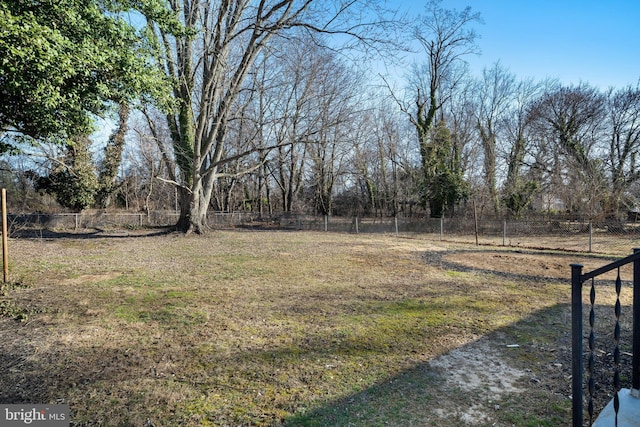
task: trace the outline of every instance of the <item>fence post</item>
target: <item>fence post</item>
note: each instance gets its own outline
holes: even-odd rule
[[[443,241],[443,228],[444,226],[443,221],[443,217],[440,217],[440,241]]]
[[[592,242],[593,230],[593,226],[592,221],[589,221],[589,251],[591,254],[592,250]]]
[[[76,213],[74,214],[75,220],[75,230],[77,230],[79,226],[78,213]]]
[[[358,222],[358,218],[356,215],[355,220],[355,226],[356,234],[359,234],[359,227]]]
[[[640,260],[636,259],[633,263],[633,319],[632,328],[633,340],[632,347],[633,351],[632,368],[632,386],[631,395],[637,398],[640,398]],[[634,254],[640,252],[639,248],[634,248]]]
[[[506,240],[507,226],[507,222],[505,218],[503,221],[503,241],[502,245],[505,246],[506,246]]]
[[[327,232],[328,230],[328,215],[324,215],[324,231]]]
[[[475,239],[475,243],[477,247],[479,243],[478,240],[478,232],[479,234],[478,227],[478,222],[476,206],[475,200],[474,198],[473,205],[474,223]]]
[[[571,270],[572,274],[571,287],[572,339],[572,412],[573,427],[583,427],[583,409],[582,388],[583,372],[582,349],[583,332],[582,323],[582,273],[583,265],[579,264],[571,264]]]
[[[8,247],[8,235],[7,212],[7,193],[5,188],[2,188],[1,193],[1,200],[2,222],[2,244],[3,266],[3,280],[6,284],[9,280],[9,270]]]
[[[394,216],[395,230],[396,237],[398,237],[398,221],[397,216]]]

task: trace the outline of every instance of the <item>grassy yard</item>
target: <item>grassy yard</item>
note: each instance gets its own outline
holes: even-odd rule
[[[376,425],[457,426],[461,425],[532,426],[569,425],[569,384],[558,345],[568,332],[569,285],[566,279],[526,280],[482,271],[452,269],[447,263],[429,261],[430,256],[444,254],[464,247],[395,237],[303,232],[264,232],[216,231],[205,237],[172,235],[142,236],[103,235],[78,238],[11,239],[11,283],[3,288],[0,300],[0,403],[69,403],[74,425],[193,426],[283,425],[288,426],[372,426]],[[514,374],[510,383],[481,381],[472,390],[464,369],[453,377],[452,367],[436,360],[466,349],[478,355],[473,364],[504,369],[498,375]]]

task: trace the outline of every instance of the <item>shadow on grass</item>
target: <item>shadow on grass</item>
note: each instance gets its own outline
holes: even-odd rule
[[[324,426],[431,425],[445,427],[474,423],[480,425],[555,426],[568,424],[570,415],[570,380],[571,368],[569,306],[557,305],[538,311],[514,324],[504,327],[465,345],[457,347],[433,360],[418,364],[370,387],[314,407],[301,408],[310,402],[298,401],[296,413],[285,418],[275,417],[264,423],[250,422],[245,425]],[[142,425],[142,420],[155,419],[155,425],[195,424],[178,419],[164,420],[154,413],[155,408],[144,409],[147,413],[128,413],[146,406],[134,404],[135,394],[123,387],[130,382],[155,381],[153,347],[142,349],[106,349],[68,344],[43,351],[39,349],[39,340],[46,340],[46,333],[42,329],[36,338],[26,327],[14,333],[13,339],[24,338],[24,342],[13,345],[6,343],[0,349],[0,403],[52,403],[64,401],[72,392],[80,401],[71,402],[72,414],[81,404],[83,413],[92,413],[92,407],[113,405],[119,419],[115,424]],[[597,367],[604,371],[597,381],[600,385],[598,407],[604,406],[609,399],[607,388],[611,362],[606,347],[604,352],[598,355]],[[287,359],[286,349],[271,351],[239,353],[241,358],[265,360],[274,355]],[[311,357],[331,351],[317,341],[298,346]],[[98,399],[92,393],[93,384],[101,384],[102,389],[111,389],[109,402]],[[629,378],[630,363],[624,359],[623,377]],[[604,319],[611,307],[597,307]],[[109,419],[94,420],[101,425],[111,425]],[[624,323],[623,337],[630,336]],[[374,347],[371,351],[385,351]]]
[[[84,229],[77,231],[59,231],[48,229],[22,228],[11,231],[9,235],[13,238],[26,239],[73,239],[114,238],[151,237],[167,235],[176,232],[176,228],[172,226],[145,226],[147,227],[128,230],[124,228],[104,229],[100,228]]]
[[[289,417],[282,424],[287,427],[298,426],[430,426],[451,427],[463,425],[492,426],[496,425],[547,426],[570,425],[571,419],[571,338],[570,304],[561,304],[537,312],[516,323],[495,331],[463,346],[458,347],[431,360],[417,365],[366,389]],[[602,333],[598,343],[600,351],[596,351],[594,376],[597,390],[594,400],[596,414],[610,401],[613,392],[612,381],[614,369],[612,357],[613,345],[613,322],[610,333]],[[597,306],[597,318],[608,324],[612,319],[610,306]],[[622,378],[631,379],[631,357],[623,358],[620,366]],[[631,349],[630,324],[623,324],[623,349]],[[585,390],[588,375],[584,372]],[[624,307],[624,311],[630,313],[631,307]],[[584,367],[589,353],[585,351]],[[584,348],[589,349],[585,339]]]
[[[514,251],[506,251],[502,249],[495,250],[455,250],[443,252],[429,252],[424,255],[430,265],[437,265],[442,268],[453,271],[469,273],[476,273],[492,275],[507,279],[530,282],[547,282],[550,280],[562,280],[562,277],[545,276],[542,271],[535,274],[528,274],[503,271],[499,269],[481,268],[477,266],[471,266],[459,261],[452,261],[448,259],[451,255],[461,254],[463,256],[466,254],[472,255],[479,254],[483,255],[502,254],[513,254],[530,255],[551,260],[563,259],[567,261],[567,266],[579,259],[592,259],[603,262],[602,264],[619,259],[619,257],[596,254],[582,253],[578,255],[574,253],[568,253],[560,256],[557,252],[529,251],[522,250]],[[570,281],[570,271],[567,267],[567,274],[566,279]]]
[[[8,404],[31,403],[54,403],[66,400],[70,390],[98,382],[113,382],[114,385],[136,377],[146,369],[140,360],[126,350],[100,349],[79,349],[69,345],[67,349],[58,348],[55,352],[39,352],[35,343],[28,353],[9,352],[6,347],[0,350],[0,364],[3,368],[3,373],[0,377],[0,403]]]

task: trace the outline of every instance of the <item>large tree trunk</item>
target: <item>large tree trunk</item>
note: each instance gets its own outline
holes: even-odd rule
[[[192,233],[199,234],[205,233],[209,228],[207,222],[207,215],[209,204],[207,199],[196,193],[192,193],[187,189],[181,187],[178,192],[179,196],[180,214],[178,221],[176,224],[176,230],[188,234]]]
[[[177,230],[185,233],[190,230],[192,213],[191,210],[190,195],[187,189],[183,187],[178,187],[178,201],[180,209],[180,213],[179,218],[175,226]]]

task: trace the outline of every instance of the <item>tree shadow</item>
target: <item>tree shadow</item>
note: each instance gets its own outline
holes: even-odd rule
[[[571,343],[570,304],[560,304],[539,311],[521,320],[403,371],[365,389],[291,416],[282,422],[282,426],[322,426],[429,425],[448,426],[471,425],[569,425],[571,418]],[[610,330],[599,334],[593,373],[584,372],[585,421],[590,419],[587,410],[589,398],[587,382],[592,374],[596,384],[593,399],[595,417],[611,399],[614,393],[613,378],[615,367],[613,363],[613,322]],[[630,320],[622,323],[623,338],[620,343],[623,353],[619,367],[621,376],[628,384],[622,383],[622,388],[630,386],[632,365]],[[597,318],[607,324],[613,320],[610,306],[595,306]],[[589,353],[587,340],[585,335],[583,362],[587,368]],[[631,312],[631,306],[625,306],[622,311]]]
[[[63,239],[104,239],[143,238],[169,235],[177,232],[175,226],[148,226],[143,228],[129,229],[109,229],[99,228],[83,229],[75,231],[68,231],[54,230],[46,228],[19,228],[11,231],[9,235],[13,238],[24,239],[42,239],[46,240]]]
[[[297,401],[298,408],[288,408],[289,416],[276,416],[269,425],[298,426],[326,426],[425,425],[456,426],[471,422],[481,425],[503,424],[512,425],[563,425],[569,423],[571,390],[570,307],[566,304],[559,304],[536,312],[518,322],[499,329],[429,360],[414,365],[373,385],[323,403],[320,395],[316,401]],[[141,425],[142,420],[154,418],[153,407],[140,414],[140,405],[126,408],[132,390],[121,390],[122,384],[159,380],[156,370],[158,353],[152,345],[127,348],[103,348],[71,342],[54,346],[41,346],[47,339],[47,328],[20,328],[5,319],[5,330],[12,329],[12,334],[4,334],[4,345],[0,349],[0,403],[71,403],[72,414],[82,405],[84,413],[91,412],[91,405],[114,405],[116,424]],[[337,346],[329,344],[326,337],[317,337],[286,347],[257,350],[239,350],[232,355],[233,359],[246,358],[248,367],[256,361],[310,359],[356,352],[383,353],[389,349],[372,343],[347,341]],[[602,350],[596,353],[597,412],[610,400],[612,391],[610,378],[613,378],[611,333],[602,333],[599,345]],[[96,384],[112,389],[109,403],[96,399],[91,388]],[[630,379],[631,359],[625,356],[620,367],[624,378]],[[610,321],[612,308],[597,306],[598,319]],[[182,381],[191,385],[199,381],[188,372]],[[72,394],[83,396],[82,401],[67,402],[67,397]],[[629,322],[623,322],[623,336],[630,337]],[[215,384],[205,382],[200,385],[210,394]],[[629,338],[625,338],[621,345],[625,353],[630,347]],[[156,425],[171,425],[173,421],[159,419]],[[275,380],[270,386],[275,388],[283,386]],[[109,419],[95,421],[109,426]],[[630,308],[625,306],[622,311],[630,312]]]
[[[553,260],[559,257],[558,253],[535,251],[515,251],[495,249],[493,250],[454,250],[442,252],[436,251],[429,252],[424,255],[427,262],[432,265],[436,265],[444,269],[453,271],[469,273],[476,273],[492,275],[507,279],[537,283],[544,283],[550,280],[562,280],[564,277],[550,276],[546,275],[542,272],[534,274],[528,274],[505,271],[494,268],[485,268],[469,265],[459,261],[452,261],[447,258],[455,254],[481,254],[485,255],[500,254],[509,254],[528,255]],[[568,252],[560,257],[567,259],[566,281],[570,281],[570,273],[569,264],[578,259],[592,259],[603,264],[619,259],[619,257],[590,254],[576,254]],[[607,282],[613,283],[613,279]]]
[[[66,350],[60,348],[55,351],[40,353],[37,348],[31,347],[31,351],[27,352],[23,349],[17,352],[0,351],[0,364],[4,369],[4,374],[0,376],[0,401],[4,404],[37,403],[53,403],[66,400],[69,390],[95,382],[104,381],[120,382],[136,376],[145,369],[141,364],[124,349],[99,349],[91,350],[70,346]]]

